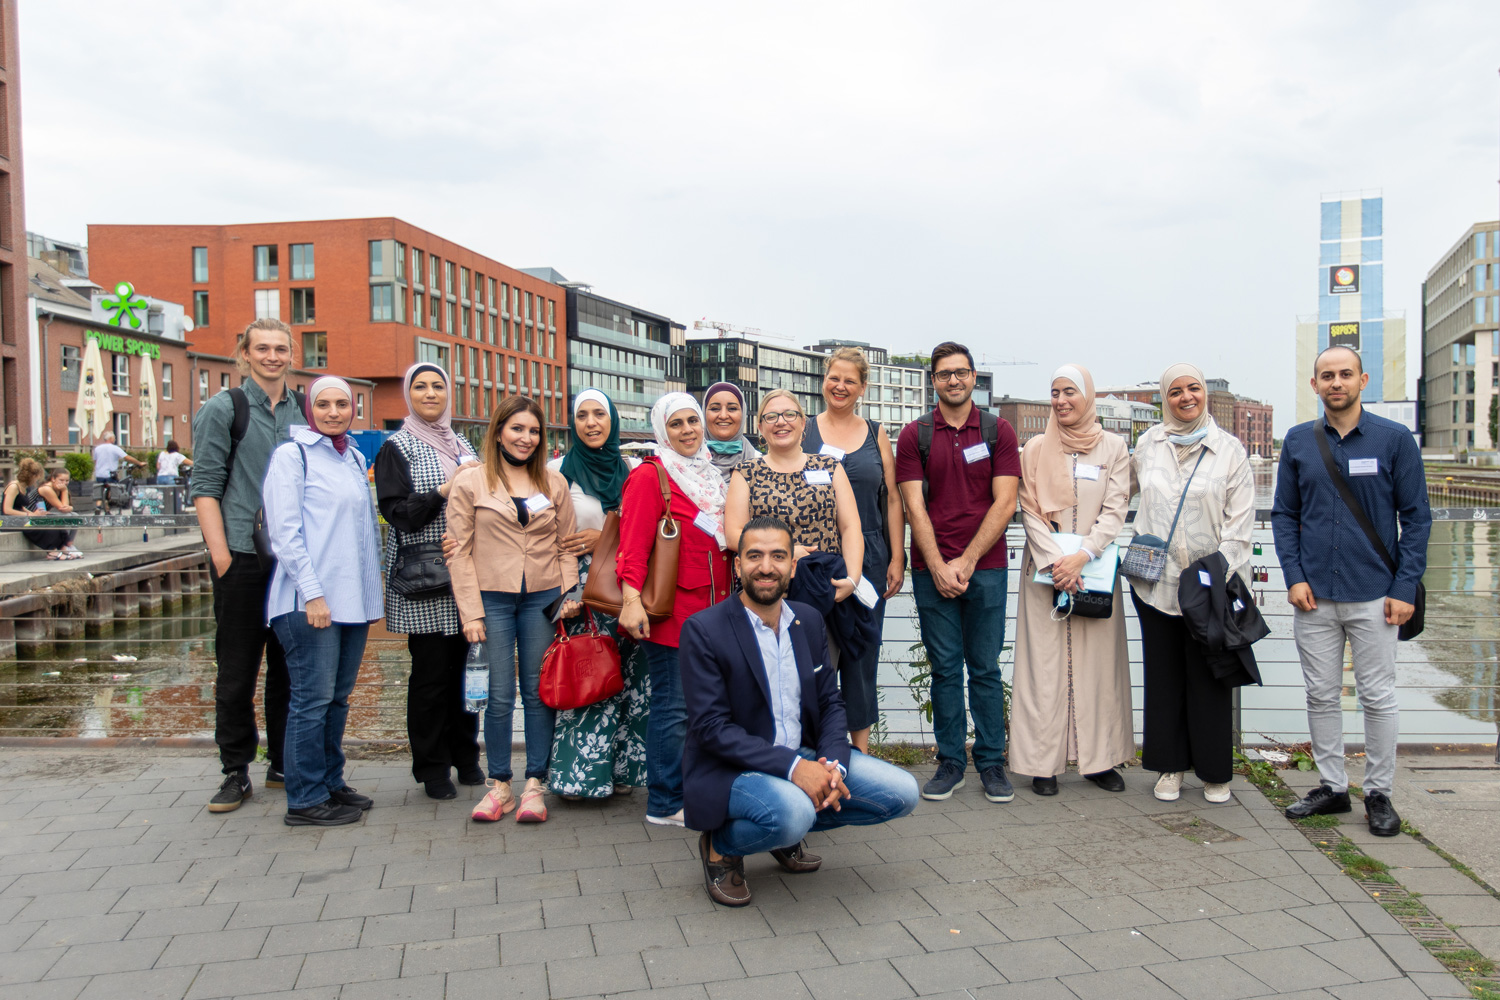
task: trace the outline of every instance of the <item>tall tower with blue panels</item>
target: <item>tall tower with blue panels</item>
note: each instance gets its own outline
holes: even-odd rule
[[[1384,305],[1383,226],[1383,198],[1378,193],[1353,197],[1339,195],[1325,196],[1321,202],[1320,249],[1318,267],[1318,313],[1299,322],[1297,340],[1297,420],[1315,419],[1320,408],[1309,387],[1316,355],[1329,346],[1349,346],[1358,352],[1371,379],[1361,398],[1369,404],[1406,397],[1405,315],[1386,312]]]

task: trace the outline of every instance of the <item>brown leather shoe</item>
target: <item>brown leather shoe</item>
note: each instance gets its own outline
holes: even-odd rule
[[[707,893],[714,902],[729,907],[740,907],[749,904],[753,898],[745,878],[742,857],[724,855],[719,862],[710,861],[710,832],[702,832],[699,843]]]
[[[789,848],[777,849],[770,852],[785,871],[796,874],[814,872],[818,870],[821,864],[821,857],[810,853],[806,850],[804,841]]]

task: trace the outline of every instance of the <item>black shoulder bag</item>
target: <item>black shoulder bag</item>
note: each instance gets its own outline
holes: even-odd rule
[[[1322,459],[1345,505],[1354,516],[1374,549],[1379,554],[1393,576],[1398,572],[1398,566],[1380,538],[1376,529],[1345,478],[1339,470],[1326,439],[1326,419],[1319,419],[1313,430]],[[1413,613],[1406,623],[1399,626],[1398,641],[1409,641],[1422,633],[1425,623],[1425,587],[1420,578],[1417,582]]]

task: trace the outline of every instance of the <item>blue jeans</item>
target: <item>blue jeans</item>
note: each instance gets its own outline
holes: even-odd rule
[[[484,715],[484,742],[489,777],[508,782],[512,776],[511,753],[518,666],[525,733],[526,777],[546,780],[556,713],[541,701],[538,689],[543,658],[555,634],[555,626],[549,621],[544,609],[561,595],[558,586],[541,591],[516,593],[481,591],[485,618],[486,640],[490,669],[490,691]]]
[[[687,717],[679,664],[679,648],[642,639],[650,674],[650,695],[647,731],[647,816],[666,817],[683,808],[683,773],[682,764]]]
[[[968,666],[969,708],[976,734],[973,753],[976,770],[1005,764],[1004,690],[998,661],[1005,639],[1007,598],[1005,569],[975,570],[964,593],[953,599],[941,597],[929,571],[914,571],[913,585],[922,641],[931,663],[931,701],[939,761],[965,766],[967,726],[965,717],[964,670]]]
[[[155,485],[160,485],[169,486],[176,485],[178,478],[176,475],[166,475],[160,474],[155,477]]]
[[[852,750],[846,784],[852,796],[844,801],[840,810],[816,811],[810,797],[790,780],[759,772],[743,772],[732,784],[728,806],[728,822],[713,834],[713,848],[723,855],[742,856],[794,846],[810,832],[846,826],[877,825],[909,814],[918,802],[918,785],[911,775],[893,765]],[[804,747],[798,752],[808,760],[816,759],[811,751]]]
[[[349,710],[349,697],[354,685],[366,643],[368,624],[333,624],[326,628],[313,628],[304,612],[294,612],[275,617],[271,625],[285,652],[290,689],[283,759],[288,810],[306,808],[326,803],[331,794],[344,786],[342,741]]]

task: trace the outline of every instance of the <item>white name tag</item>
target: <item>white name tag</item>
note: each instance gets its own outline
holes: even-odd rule
[[[1079,464],[1075,466],[1075,479],[1097,481],[1101,472],[1101,467],[1097,465],[1089,465]]]
[[[1238,612],[1244,610],[1244,604],[1240,599],[1236,598],[1233,603],[1232,606],[1233,611]]]
[[[545,493],[539,493],[527,498],[525,502],[529,514],[534,515],[552,506],[550,499]]]
[[[967,464],[971,464],[989,459],[990,455],[988,447],[985,443],[981,442],[963,449],[963,456]]]
[[[874,609],[879,599],[879,595],[867,578],[861,576],[854,592],[853,596],[868,608]]]
[[[1350,476],[1371,475],[1378,475],[1378,458],[1359,458],[1349,460],[1349,472]]]
[[[1207,587],[1212,587],[1212,582],[1211,575],[1206,571],[1200,570],[1198,574],[1202,586]]]
[[[833,457],[836,460],[842,462],[846,455],[845,451],[832,445],[824,443],[820,449],[819,454]]]
[[[701,510],[695,517],[694,521],[694,525],[700,530],[711,537],[716,537],[717,529],[717,525],[715,519]]]
[[[827,470],[806,470],[804,473],[804,478],[806,482],[812,485],[831,485],[832,481],[831,471]]]

